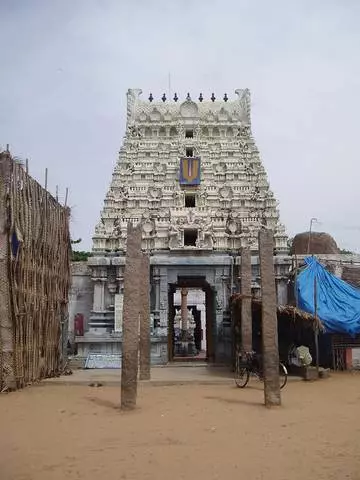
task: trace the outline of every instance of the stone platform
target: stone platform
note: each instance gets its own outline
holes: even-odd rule
[[[156,366],[151,368],[151,380],[138,382],[142,385],[165,386],[188,384],[206,385],[221,384],[230,385],[234,384],[233,376],[227,367],[209,367],[204,364],[193,366],[190,364],[180,364],[176,366]],[[88,385],[92,383],[100,383],[104,386],[120,386],[121,373],[121,369],[98,369],[94,370],[75,370],[72,375],[42,380],[41,384],[60,385]]]

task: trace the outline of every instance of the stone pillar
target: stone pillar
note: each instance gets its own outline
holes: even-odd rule
[[[259,244],[260,266],[262,297],[262,332],[263,354],[264,389],[265,405],[269,407],[281,404],[279,376],[279,362],[278,339],[276,291],[273,258],[274,246],[274,239],[272,230],[261,230],[259,233]]]
[[[104,302],[105,298],[105,286],[106,278],[97,278],[95,279],[94,280],[94,290],[93,311],[96,312],[103,312],[105,308]]]
[[[127,246],[124,285],[123,335],[122,354],[121,385],[121,409],[126,410],[131,410],[135,408],[136,404],[137,388],[139,332],[139,314],[140,294],[139,289],[140,285],[141,265],[141,231],[140,226],[134,228],[129,222],[127,230]]]
[[[188,330],[188,318],[187,299],[188,291],[186,288],[182,288],[181,291],[181,316],[182,330]]]
[[[123,315],[124,293],[124,278],[122,274],[122,270],[119,269],[116,280],[118,284],[118,292],[115,296],[114,303],[114,331],[122,334],[123,324]]]
[[[159,327],[160,325],[160,274],[159,269],[155,267],[153,273],[153,278],[155,289],[155,300],[154,319],[154,327]]]
[[[114,331],[120,333],[122,333],[123,325],[123,311],[124,297],[123,293],[117,293],[119,294],[115,294],[114,305]]]
[[[109,324],[108,320],[105,315],[105,285],[107,281],[106,271],[99,271],[101,272],[96,272],[96,276],[93,274],[92,280],[94,281],[94,289],[93,306],[93,310],[89,322],[89,333],[94,334],[100,334],[105,333],[111,328]]]
[[[202,333],[201,344],[201,351],[206,351],[207,348],[206,343],[206,324],[205,305],[203,304],[199,304],[198,306],[197,304],[197,309],[200,310],[201,320],[201,329]]]
[[[242,352],[252,352],[252,312],[251,289],[251,253],[249,248],[243,248],[241,252],[241,293],[242,297],[241,310],[241,326]]]
[[[280,278],[277,282],[277,301],[278,305],[284,305],[288,304],[288,278]]]
[[[150,380],[150,352],[151,348],[150,337],[150,290],[149,292],[150,284],[150,266],[149,257],[143,253],[142,258],[140,297],[140,370],[140,380]]]
[[[160,335],[167,335],[168,323],[168,282],[167,273],[166,269],[161,268],[159,274],[159,315]]]
[[[214,360],[218,363],[222,362],[223,352],[223,334],[222,336],[223,330],[223,313],[222,292],[222,288],[215,285],[215,299],[216,305],[215,316],[214,335],[213,339],[214,343],[213,345],[214,349]]]

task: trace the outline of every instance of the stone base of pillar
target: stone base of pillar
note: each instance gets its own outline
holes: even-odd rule
[[[114,311],[107,311],[105,312],[93,312],[91,313],[88,325],[89,325],[89,331],[93,334],[103,334],[110,333],[114,331]]]
[[[99,335],[88,331],[85,336],[79,337],[75,337],[75,342],[77,346],[77,356],[73,358],[83,359],[84,364],[87,357],[90,353],[109,355],[114,354],[122,354],[122,336],[116,333]],[[151,365],[164,365],[168,363],[168,353],[167,337],[151,337]]]

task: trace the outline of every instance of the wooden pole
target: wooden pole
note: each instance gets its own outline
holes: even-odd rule
[[[46,168],[45,171],[45,190],[47,190],[48,182],[48,168]]]
[[[242,353],[248,352],[252,352],[252,311],[251,288],[251,254],[250,249],[244,247],[241,251],[241,293],[242,297],[241,306],[241,329],[242,349]]]
[[[143,254],[142,257],[141,283],[140,290],[140,296],[141,294],[140,303],[141,307],[140,312],[140,342],[139,346],[140,352],[140,380],[150,380],[150,358],[151,350],[150,327],[150,262],[147,254]]]
[[[262,332],[263,354],[264,392],[265,406],[269,407],[273,406],[277,406],[281,404],[279,369],[278,335],[277,320],[277,308],[275,278],[273,259],[274,245],[273,232],[270,230],[260,230],[259,236],[260,271],[261,275],[262,307]]]
[[[316,321],[315,332],[314,334],[315,338],[315,342],[316,360],[316,364],[317,374],[319,377],[319,332],[317,320],[317,312],[318,308],[317,301],[317,280],[315,276],[314,281],[314,316]]]
[[[64,205],[65,207],[67,206],[68,196],[68,192],[69,190],[67,186],[66,190],[65,199]]]
[[[139,339],[140,288],[141,261],[141,231],[140,226],[134,227],[129,223],[127,229],[127,247],[124,280],[123,331],[122,356],[121,383],[121,410],[131,410],[136,407],[138,363]]]

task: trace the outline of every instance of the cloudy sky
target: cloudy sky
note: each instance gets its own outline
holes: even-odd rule
[[[72,237],[84,239],[79,248],[90,249],[92,231],[97,222],[124,132],[126,108],[126,92],[129,87],[141,87],[146,97],[150,91],[157,97],[167,90],[169,71],[172,79],[172,90],[183,96],[187,91],[197,96],[200,91],[205,95],[227,93],[232,96],[235,89],[249,87],[252,93],[252,114],[253,130],[272,188],[280,202],[281,217],[289,235],[308,229],[311,216],[322,222],[315,228],[333,233],[340,246],[360,252],[360,153],[360,0],[48,0],[0,0],[0,42],[1,48],[0,101],[0,147],[10,144],[13,154],[30,160],[30,173],[43,184],[45,167],[49,168],[49,188],[53,193],[59,184],[61,198],[69,187],[69,203],[72,208]]]

